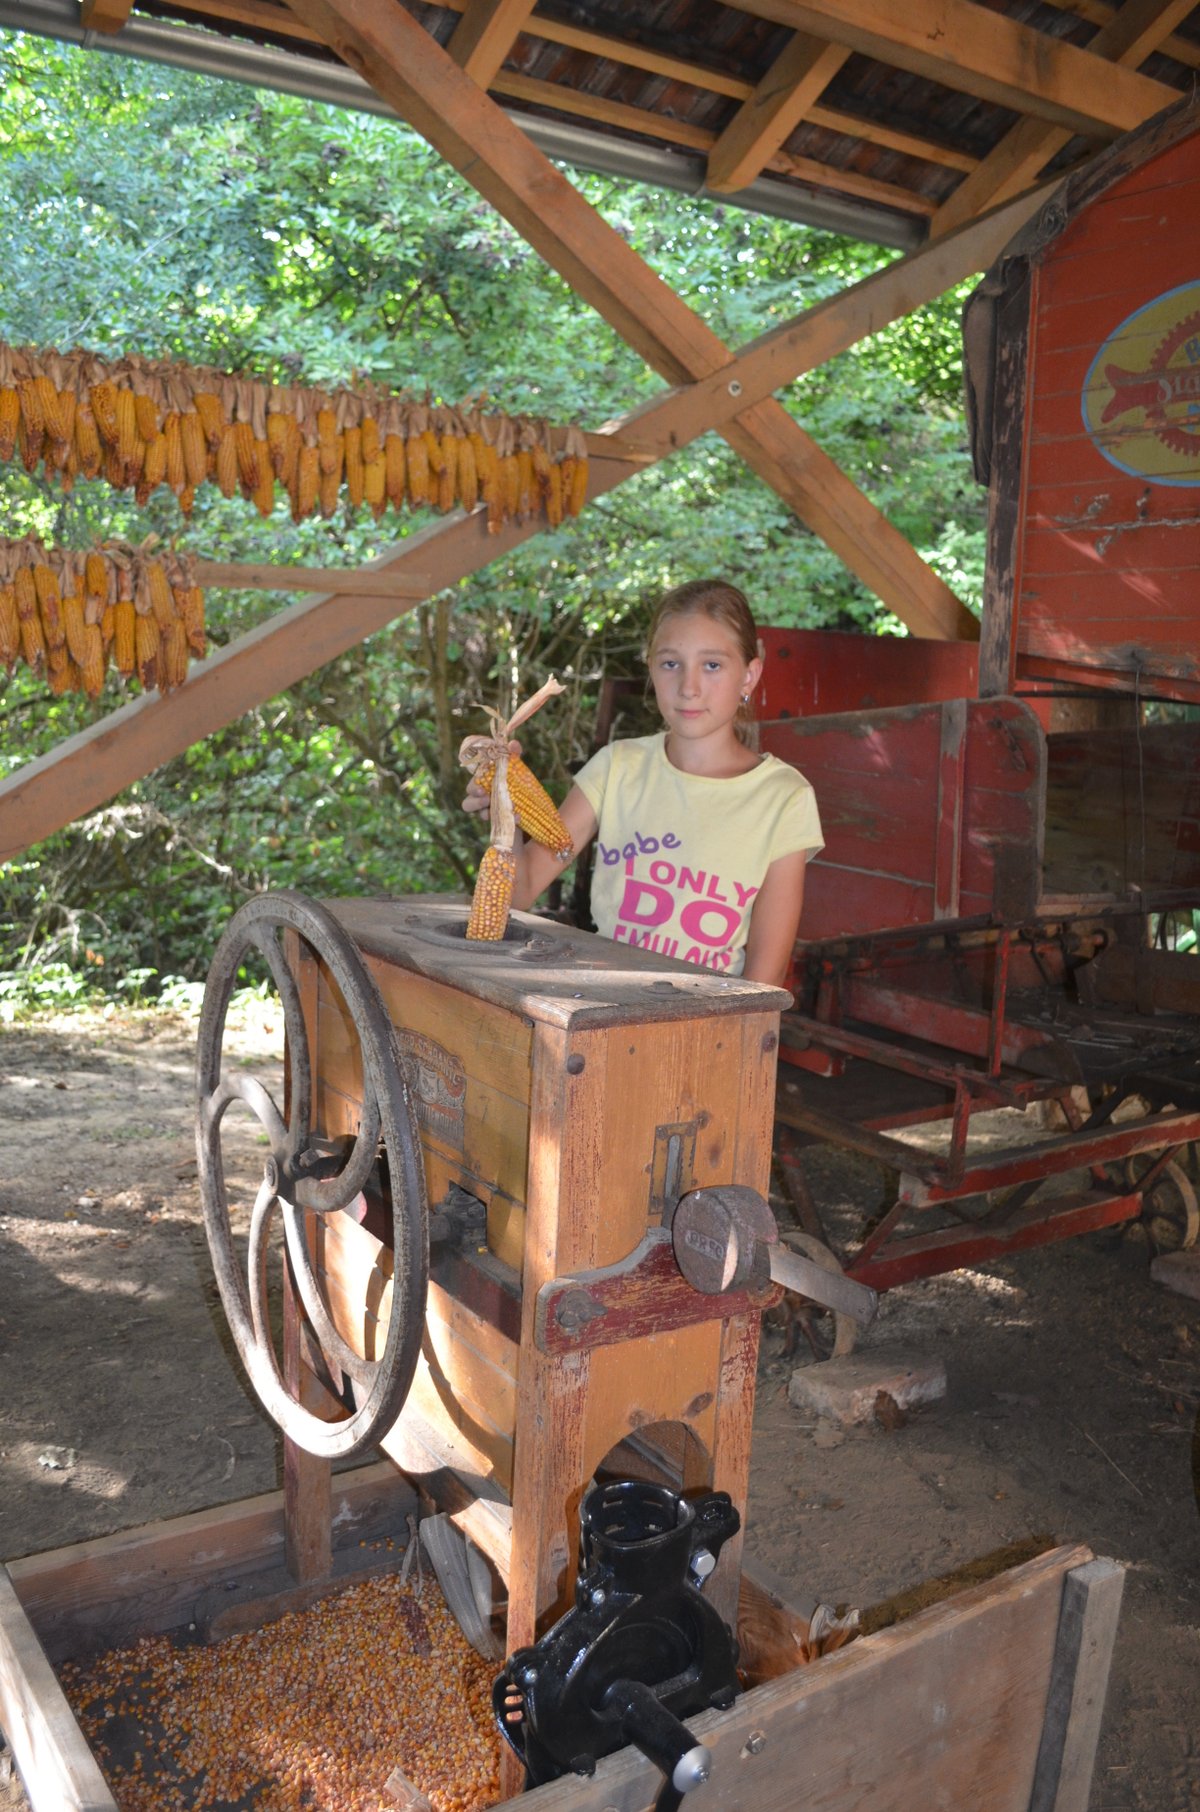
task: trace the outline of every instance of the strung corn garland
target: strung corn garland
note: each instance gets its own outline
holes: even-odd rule
[[[490,532],[542,509],[553,526],[582,509],[588,491],[586,440],[575,425],[558,434],[542,419],[417,402],[371,385],[334,391],[270,384],[205,368],[132,357],[108,363],[81,349],[64,352],[0,344],[0,462],[19,456],[29,472],[41,468],[68,489],[76,477],[103,478],[116,489],[133,491],[139,505],[165,484],[189,513],[198,485],[211,480],[227,498],[239,493],[267,517],[275,506],[277,485],[289,497],[293,521],[333,514],[343,496],[351,509],[370,508],[377,520],[387,507],[473,508],[484,502]]]
[[[195,582],[192,557],[181,553],[109,543],[88,552],[45,547],[34,535],[20,540],[0,540],[0,659],[10,672],[20,657],[36,672],[44,668],[52,694],[81,690],[93,698],[101,692],[109,659],[121,675],[137,677],[145,690],[169,691],[185,680],[190,656],[205,653],[204,596]]]
[[[472,941],[500,941],[505,936],[515,882],[515,828],[518,823],[525,834],[550,849],[565,863],[571,852],[572,840],[555,806],[522,758],[511,753],[507,744],[514,730],[532,716],[548,699],[564,692],[564,687],[552,676],[506,723],[498,712],[489,709],[493,734],[468,736],[459,747],[460,764],[469,769],[475,785],[490,791],[491,837],[477,877],[466,935]]]

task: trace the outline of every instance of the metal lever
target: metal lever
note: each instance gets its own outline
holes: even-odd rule
[[[762,1288],[769,1279],[815,1303],[847,1315],[864,1327],[872,1321],[878,1308],[878,1293],[837,1271],[828,1270],[780,1245],[773,1212],[759,1192],[746,1186],[729,1184],[695,1189],[681,1199],[670,1223],[676,1262],[687,1281],[705,1294],[721,1294],[736,1288]]]

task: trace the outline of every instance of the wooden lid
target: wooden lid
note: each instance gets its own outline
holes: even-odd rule
[[[570,1029],[753,1012],[780,1012],[792,1003],[786,990],[716,974],[697,966],[571,928],[528,913],[512,913],[505,939],[494,944],[465,940],[469,904],[461,896],[433,895],[375,899],[359,898],[324,902],[366,954],[406,968],[532,1020]]]

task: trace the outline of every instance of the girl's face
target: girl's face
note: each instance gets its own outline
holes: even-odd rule
[[[650,673],[659,709],[671,734],[689,739],[732,732],[742,694],[752,692],[762,672],[762,661],[756,658],[748,664],[731,630],[715,618],[699,612],[666,617],[660,624],[649,658]]]

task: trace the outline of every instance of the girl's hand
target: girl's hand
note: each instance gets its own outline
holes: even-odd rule
[[[462,802],[462,809],[469,813],[487,813],[490,809],[490,789],[480,788],[473,778],[469,784]],[[510,756],[520,756],[523,750],[520,741],[510,740],[508,746]]]

